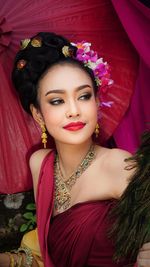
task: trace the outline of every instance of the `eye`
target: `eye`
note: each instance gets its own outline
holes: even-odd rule
[[[81,100],[89,100],[91,98],[92,94],[90,93],[85,93],[78,98]]]
[[[58,99],[53,99],[48,102],[52,105],[59,105],[64,103],[64,100],[62,99],[56,98]]]

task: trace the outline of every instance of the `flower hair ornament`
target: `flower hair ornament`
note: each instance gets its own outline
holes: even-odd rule
[[[73,57],[76,59],[84,63],[85,66],[89,67],[93,71],[95,78],[96,83],[99,89],[98,92],[98,96],[101,100],[100,101],[100,105],[103,106],[112,107],[110,106],[114,103],[112,101],[106,102],[102,100],[102,94],[105,94],[107,90],[105,89],[109,86],[113,84],[113,80],[111,78],[111,71],[110,67],[108,63],[104,61],[102,57],[98,57],[98,53],[95,51],[91,49],[91,43],[84,41],[76,43],[71,43],[71,45],[76,47],[77,49],[75,58],[73,55],[73,53],[70,47],[68,46],[64,46],[62,49],[62,53],[63,53],[65,57]]]

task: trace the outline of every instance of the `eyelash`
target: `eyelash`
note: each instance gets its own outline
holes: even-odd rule
[[[62,99],[58,99],[60,98],[56,99],[58,98],[51,100],[49,103],[52,105],[59,105],[64,103],[64,100]],[[82,95],[79,97],[79,100],[84,100],[82,101],[86,100],[85,101],[89,100],[92,96],[92,94],[91,93],[87,93]]]
[[[63,103],[65,102],[61,99],[53,99],[55,100],[51,100],[49,103],[52,105],[58,105]]]
[[[83,98],[83,100],[89,100],[92,96],[92,94],[91,93],[87,93],[82,95],[78,98],[80,99]]]

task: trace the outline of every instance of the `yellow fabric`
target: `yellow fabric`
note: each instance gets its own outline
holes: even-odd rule
[[[35,229],[31,231],[30,231],[24,235],[21,242],[21,246],[29,247],[32,251],[33,256],[37,263],[39,267],[44,267],[44,264],[43,264],[41,255],[40,250],[39,243],[38,239],[37,228]]]

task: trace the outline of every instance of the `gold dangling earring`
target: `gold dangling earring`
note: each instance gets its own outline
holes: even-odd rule
[[[43,144],[44,144],[44,148],[46,148],[47,138],[46,129],[44,125],[42,123],[41,127],[42,131],[41,139]]]
[[[94,134],[95,132],[96,138],[98,138],[99,134],[99,130],[100,128],[98,123],[97,122],[95,129]]]

